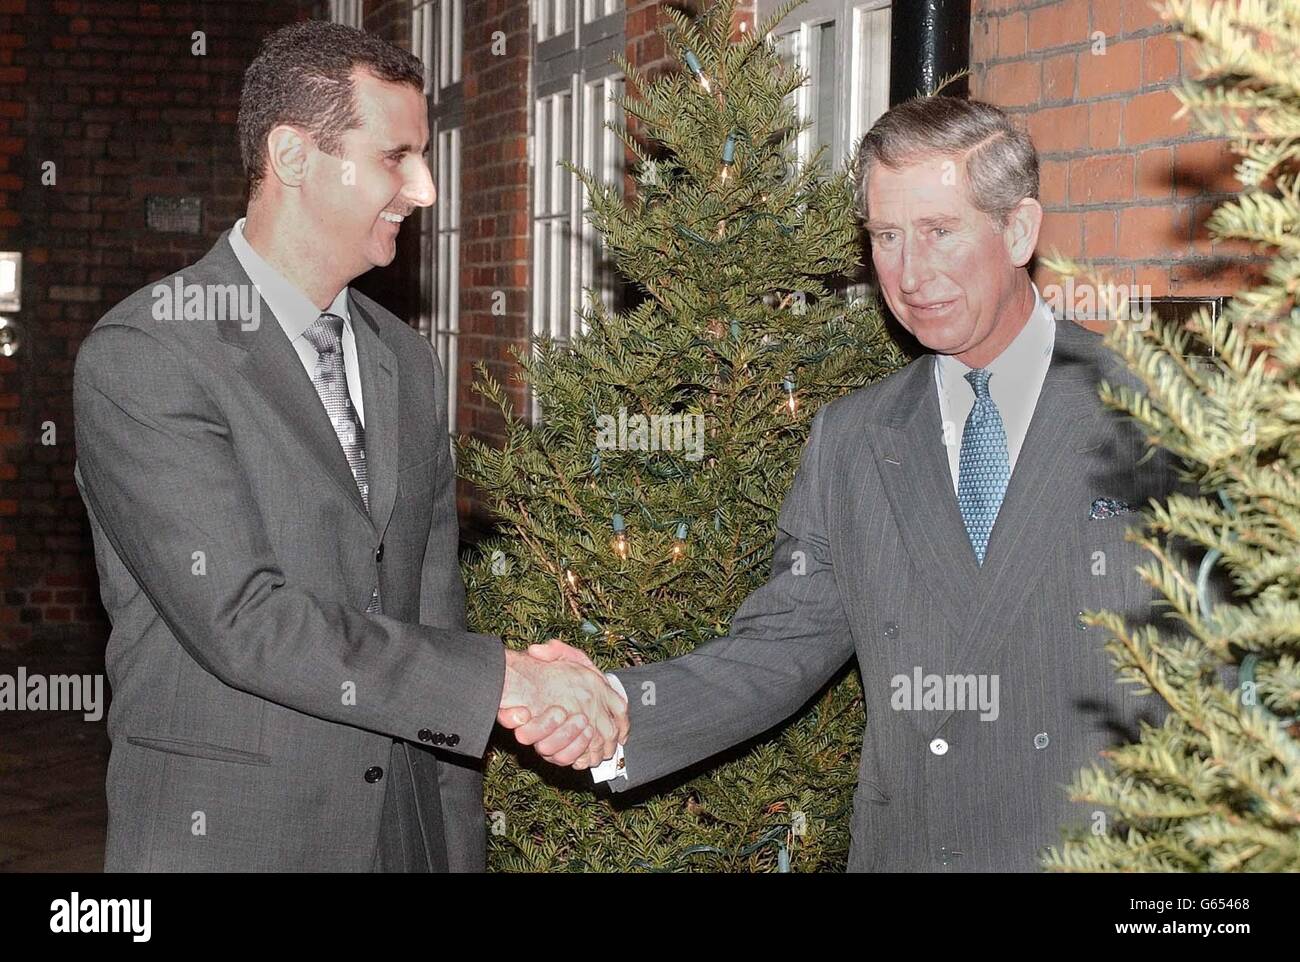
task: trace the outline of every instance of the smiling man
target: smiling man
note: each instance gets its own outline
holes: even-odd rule
[[[370,268],[391,263],[403,217],[436,201],[427,163],[427,112],[420,61],[386,42],[343,26],[308,20],[270,35],[246,74],[237,126],[251,196],[246,213],[199,262],[130,296],[99,321],[78,353],[74,381],[79,486],[90,517],[104,604],[114,624],[105,658],[112,687],[106,870],[442,871],[484,869],[486,832],[478,766],[498,710],[517,705],[559,724],[537,747],[567,765],[599,761],[627,734],[624,703],[596,670],[547,664],[504,649],[498,638],[466,632],[444,379],[430,342],[347,284]],[[219,310],[180,317],[160,298],[173,288],[213,292],[254,287],[256,297],[199,297],[196,304],[260,304],[250,319]]]
[[[858,159],[859,197],[880,289],[899,322],[931,351],[887,379],[852,393],[820,410],[779,518],[771,579],[746,599],[723,636],[678,659],[615,672],[630,698],[632,731],[622,754],[593,773],[617,792],[647,784],[772,728],[795,712],[855,655],[863,680],[866,726],[852,820],[851,871],[1033,871],[1040,847],[1058,840],[1060,825],[1092,816],[1071,804],[1061,786],[1114,740],[1136,737],[1138,718],[1163,713],[1158,698],[1138,698],[1116,683],[1099,631],[1079,620],[1083,609],[1111,608],[1135,620],[1150,620],[1152,595],[1132,570],[1146,555],[1123,537],[1148,499],[1169,492],[1177,478],[1162,453],[1141,464],[1146,444],[1131,424],[1102,407],[1098,382],[1134,382],[1098,335],[1051,315],[1027,273],[1041,224],[1036,153],[1028,137],[992,105],[936,96],[900,104],[883,115],[863,140]],[[554,724],[508,709],[500,717],[524,743],[551,737]],[[556,642],[532,649],[534,658],[586,663],[583,655]]]

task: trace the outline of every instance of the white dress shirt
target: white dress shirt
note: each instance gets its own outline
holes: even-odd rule
[[[1056,320],[1033,283],[1035,305],[1026,323],[1010,344],[985,369],[991,372],[988,390],[1002,417],[1006,434],[1010,469],[1014,470],[1050,364],[1055,338]],[[974,390],[963,376],[973,369],[952,355],[937,355],[933,367],[941,417],[940,442],[945,444],[955,494],[959,480],[960,445],[965,423],[975,402]],[[596,784],[626,775],[624,753],[620,744],[614,756],[590,770]],[[627,695],[623,685],[612,672],[605,675],[626,701]]]
[[[234,254],[256,288],[262,301],[272,312],[298,355],[310,379],[317,370],[318,351],[303,333],[324,313],[330,313],[343,318],[342,346],[348,390],[363,430],[365,426],[364,410],[355,338],[350,318],[347,286],[340,291],[326,312],[317,308],[302,291],[284,277],[249,245],[243,233],[245,218],[240,218],[231,230],[228,238]]]

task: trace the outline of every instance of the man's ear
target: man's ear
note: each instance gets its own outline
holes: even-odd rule
[[[309,150],[309,139],[301,130],[288,124],[281,124],[273,128],[267,135],[267,147],[268,165],[270,173],[286,186],[298,187],[305,181]]]
[[[1036,248],[1042,221],[1043,211],[1039,202],[1032,198],[1024,198],[1010,213],[1006,227],[1003,231],[1003,238],[1012,264],[1018,268],[1027,265]]]

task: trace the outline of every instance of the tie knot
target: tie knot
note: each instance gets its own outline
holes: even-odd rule
[[[322,313],[318,319],[305,331],[304,335],[320,354],[328,354],[338,351],[341,341],[341,336],[344,324],[343,318],[329,313]]]
[[[985,400],[990,398],[988,384],[992,373],[986,369],[973,369],[964,376],[973,389],[977,400]]]

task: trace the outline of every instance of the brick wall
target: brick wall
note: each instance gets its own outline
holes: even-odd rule
[[[1192,131],[1186,118],[1172,119],[1179,105],[1169,87],[1194,68],[1189,52],[1145,0],[974,0],[972,7],[972,96],[1001,106],[1025,123],[1040,153],[1043,203],[1046,213],[1039,251],[1057,250],[1098,264],[1115,283],[1149,285],[1151,294],[1227,294],[1245,284],[1259,264],[1243,244],[1211,242],[1202,224],[1218,200],[1239,187],[1232,172],[1234,161],[1224,144]],[[1054,280],[1040,266],[1035,275],[1040,284]]]
[[[487,438],[501,438],[500,414],[471,389],[477,375],[473,366],[481,360],[493,378],[505,385],[516,412],[526,411],[524,387],[510,378],[516,366],[509,354],[510,346],[526,346],[530,331],[531,274],[529,257],[531,228],[530,175],[527,152],[532,101],[530,94],[531,30],[528,0],[496,0],[465,5],[462,72],[464,102],[461,135],[460,337],[458,382],[459,432]],[[473,513],[472,492],[462,483],[463,507]],[[505,295],[503,313],[492,313],[499,292]],[[504,51],[494,52],[494,36],[504,36]]]
[[[217,3],[105,0],[0,0],[0,248],[24,252],[23,310],[16,318],[27,330],[20,352],[0,364],[0,646],[104,628],[88,526],[72,474],[75,457],[71,396],[73,360],[82,339],[102,313],[133,290],[199,258],[244,210],[243,180],[233,131],[242,76],[262,36],[299,15],[295,0],[233,0]],[[146,229],[147,195],[202,197],[203,214],[201,234],[159,233]],[[206,56],[192,55],[192,31],[205,32]],[[53,162],[54,185],[42,184],[45,162]],[[41,444],[46,424],[53,424],[56,444]]]

